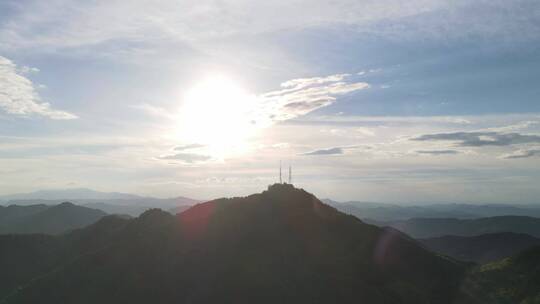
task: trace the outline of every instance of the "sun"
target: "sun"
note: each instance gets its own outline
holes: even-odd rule
[[[214,75],[201,81],[184,94],[182,106],[180,111],[179,132],[183,141],[205,145],[215,156],[224,156],[246,148],[248,138],[256,132],[257,128],[252,117],[256,97],[248,93],[228,77],[221,75]]]

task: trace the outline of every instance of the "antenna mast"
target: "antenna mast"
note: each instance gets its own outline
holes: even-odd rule
[[[292,184],[292,167],[293,166],[289,165],[289,184],[293,185]]]
[[[282,165],[280,160],[279,173],[279,182],[281,185],[282,181]]]

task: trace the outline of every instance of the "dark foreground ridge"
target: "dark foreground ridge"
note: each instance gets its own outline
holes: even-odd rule
[[[157,209],[151,210],[134,219],[125,219],[109,216],[86,228],[61,236],[0,236],[0,303],[372,303],[453,303],[462,298],[459,291],[466,268],[464,264],[434,254],[399,232],[366,224],[352,216],[344,214],[324,204],[311,194],[287,184],[275,184],[262,193],[240,198],[222,199],[199,204],[175,216]]]

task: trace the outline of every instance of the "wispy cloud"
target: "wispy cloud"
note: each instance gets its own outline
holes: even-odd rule
[[[167,110],[163,108],[153,105],[146,103],[140,103],[142,104],[131,105],[130,107],[134,109],[140,110],[152,116],[153,116],[170,119],[175,119],[176,117],[174,114]]]
[[[515,132],[520,130],[527,129],[533,126],[540,124],[540,121],[534,120],[526,120],[528,121],[523,121],[503,126],[497,127],[488,128],[484,129],[485,131],[502,132]]]
[[[203,153],[199,151],[201,148],[205,148],[206,145],[195,143],[191,144],[187,144],[173,147],[171,152],[167,154],[161,155],[155,158],[161,160],[173,160],[178,161],[184,164],[190,164],[188,165],[204,163],[212,159],[212,156]]]
[[[23,75],[25,68],[22,72],[12,61],[4,57],[0,56],[0,108],[10,114],[18,115],[22,116],[37,115],[59,120],[74,119],[78,117],[76,115],[63,111],[52,109],[49,103],[42,101],[40,95],[38,94],[32,81]],[[29,68],[25,70],[33,70]]]
[[[342,115],[330,115],[328,116],[313,116],[298,122],[312,124],[328,124],[351,125],[427,125],[425,124],[434,125],[438,124],[441,125],[468,125],[473,123],[468,117],[450,116],[364,116]]]
[[[418,154],[437,155],[453,155],[461,153],[460,151],[456,150],[418,150],[414,152]]]
[[[193,150],[194,149],[204,148],[205,146],[206,145],[200,144],[194,143],[196,144],[190,144],[179,146],[174,147],[174,150],[177,151]]]
[[[348,146],[332,147],[319,149],[304,153],[299,154],[301,155],[308,156],[313,156],[332,155],[340,155],[345,154],[345,151],[351,149],[355,149],[359,147],[359,145],[352,145]]]
[[[192,153],[174,153],[176,154],[165,155],[158,157],[159,159],[164,160],[174,160],[181,161],[181,162],[189,164],[205,162],[211,159],[212,157],[207,155]]]
[[[300,29],[340,24],[354,26],[366,31],[376,31],[391,36],[402,36],[420,34],[443,37],[456,36],[464,37],[478,35],[513,37],[521,35],[537,37],[538,28],[534,13],[538,8],[536,1],[466,1],[412,0],[405,5],[399,0],[385,0],[298,1],[288,2],[278,1],[262,5],[258,2],[244,1],[227,1],[215,6],[210,0],[199,2],[164,0],[156,2],[138,1],[134,2],[116,1],[99,2],[55,1],[25,3],[24,10],[18,10],[15,17],[6,22],[0,33],[0,47],[7,49],[34,48],[71,48],[83,46],[93,46],[113,41],[141,41],[151,39],[155,43],[167,41],[197,44],[216,38],[267,33],[291,29]]]
[[[416,141],[451,141],[456,142],[458,146],[469,147],[496,146],[508,146],[517,144],[540,143],[540,136],[536,135],[525,135],[518,133],[481,132],[455,132],[453,133],[426,134],[410,139]]]
[[[515,159],[528,158],[536,156],[540,156],[540,148],[537,148],[533,149],[520,149],[511,153],[507,154],[501,156],[501,158],[506,159]]]
[[[330,148],[320,149],[304,153],[302,155],[310,156],[319,155],[339,155],[344,154],[343,148],[341,147],[332,147],[334,148]]]
[[[327,83],[343,81],[346,77],[351,75],[349,74],[336,74],[328,76],[324,77],[301,78],[289,80],[281,84],[281,87],[286,88],[299,89],[314,85],[321,85]]]
[[[296,79],[286,81],[280,85],[285,89],[264,93],[257,97],[261,104],[259,109],[263,111],[263,119],[268,119],[272,121],[282,121],[292,119],[309,113],[320,108],[330,105],[336,101],[336,97],[342,95],[369,88],[369,84],[364,82],[347,81],[348,74],[336,74],[331,76]]]

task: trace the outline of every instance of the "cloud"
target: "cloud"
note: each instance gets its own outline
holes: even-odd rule
[[[540,121],[534,120],[525,120],[527,121],[523,121],[507,125],[506,126],[489,128],[485,129],[485,131],[500,132],[515,132],[521,130],[530,128],[532,126],[540,124]]]
[[[78,116],[67,112],[52,109],[49,103],[43,102],[31,80],[22,75],[23,74],[12,61],[4,57],[0,56],[0,108],[10,114],[23,116],[34,115],[39,115],[52,119],[61,120],[74,119]]]
[[[165,41],[184,42],[201,45],[210,40],[238,36],[341,25],[349,26],[364,31],[379,32],[388,36],[427,35],[445,39],[452,36],[467,37],[478,35],[503,38],[521,36],[537,38],[538,26],[536,22],[537,2],[524,0],[508,1],[475,1],[411,0],[404,4],[399,0],[275,1],[262,5],[257,1],[223,1],[217,5],[211,1],[186,1],[164,0],[156,2],[140,1],[89,1],[85,2],[64,0],[60,1],[31,1],[22,6],[17,5],[0,31],[0,46],[7,49],[36,48],[62,49],[103,44],[113,41],[144,41],[149,39],[156,43]]]
[[[320,85],[322,84],[336,82],[344,80],[345,77],[350,76],[350,74],[337,74],[324,77],[301,78],[290,80],[282,83],[280,87],[287,88],[291,88],[298,89],[306,87],[313,85]]]
[[[473,123],[468,117],[440,116],[364,116],[342,115],[328,115],[326,116],[313,116],[302,120],[301,123],[332,125],[334,124],[345,125],[394,125],[429,125],[469,125]]]
[[[163,108],[159,107],[147,103],[143,103],[141,104],[131,105],[130,107],[134,109],[140,110],[153,116],[158,117],[170,119],[174,119],[177,117],[169,111]]]
[[[375,132],[367,128],[361,127],[359,128],[357,128],[356,131],[364,136],[371,137],[375,136]]]
[[[333,148],[329,148],[316,150],[309,152],[301,154],[302,155],[310,156],[319,155],[339,155],[344,154],[343,148],[339,147],[335,147]]]
[[[292,119],[309,113],[320,108],[330,105],[336,101],[337,96],[344,95],[356,91],[363,90],[369,88],[369,84],[364,82],[347,82],[346,78],[350,76],[349,74],[336,74],[331,76],[294,79],[284,82],[280,85],[285,89],[265,93],[257,96],[259,106],[256,109],[262,112],[258,116],[264,121],[282,121]]]
[[[207,146],[202,144],[198,144],[194,143],[196,144],[190,144],[179,146],[174,147],[174,150],[177,151],[182,151],[196,149],[203,148]]]
[[[217,5],[211,1],[202,1],[194,3],[190,1],[164,0],[154,3],[138,1],[128,3],[124,1],[86,2],[65,0],[61,1],[49,1],[45,4],[39,1],[24,4],[24,9],[14,10],[15,14],[3,26],[0,31],[0,47],[7,49],[36,48],[57,49],[99,45],[114,41],[151,41],[155,43],[166,41],[199,44],[209,40],[242,35],[252,35],[290,29],[299,29],[339,23],[346,24],[363,24],[387,18],[394,18],[414,15],[429,11],[441,6],[441,0],[434,1],[416,0],[405,6],[401,5],[398,0],[387,0],[382,3],[378,0],[359,1],[349,0],[341,0],[336,3],[321,1],[273,2],[262,5],[257,1],[227,1]]]
[[[414,151],[418,154],[437,155],[453,155],[461,153],[460,151],[454,150],[416,150],[418,151]]]
[[[38,68],[34,67],[22,66],[19,70],[21,73],[26,74],[38,73],[40,70]]]
[[[419,141],[456,141],[458,146],[469,147],[496,146],[508,146],[517,144],[540,143],[540,136],[536,135],[525,135],[518,133],[481,132],[456,132],[452,133],[448,133],[428,134],[413,138],[410,140]]]
[[[193,153],[175,153],[177,154],[165,155],[158,157],[158,159],[165,160],[176,160],[184,162],[189,164],[205,162],[211,159],[212,158],[211,156]]]
[[[349,145],[351,146],[346,146],[334,147],[319,149],[304,153],[299,154],[301,155],[306,156],[312,156],[333,155],[340,155],[345,154],[345,150],[359,148],[359,145]],[[364,148],[369,149],[371,148],[366,146],[367,147]]]
[[[527,158],[536,156],[540,156],[540,149],[521,149],[519,150],[513,152],[513,153],[502,155],[501,158],[506,159],[516,159]]]
[[[208,155],[198,153],[188,152],[184,152],[187,151],[195,150],[206,147],[206,145],[194,143],[193,144],[189,144],[178,146],[172,147],[172,154],[167,154],[157,157],[157,159],[162,160],[175,160],[180,161],[186,164],[203,163],[212,159],[212,157]]]

